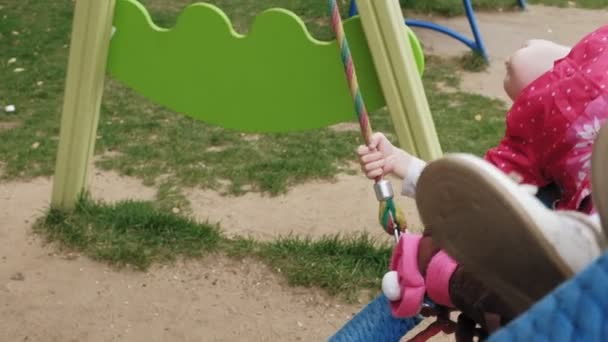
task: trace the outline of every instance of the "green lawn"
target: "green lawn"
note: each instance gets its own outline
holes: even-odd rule
[[[366,235],[328,236],[314,240],[305,237],[289,236],[270,242],[259,242],[249,239],[227,239],[221,233],[219,227],[205,223],[200,223],[158,208],[157,204],[150,202],[127,201],[112,205],[83,199],[72,214],[52,209],[48,215],[36,223],[34,229],[50,241],[61,242],[60,247],[82,252],[92,258],[114,266],[145,270],[151,263],[172,261],[179,257],[201,257],[218,251],[233,257],[255,257],[268,264],[274,270],[284,276],[291,285],[321,288],[348,301],[356,298],[360,289],[379,289],[380,280],[386,269],[386,264],[391,252],[391,246],[386,243],[379,243]]]
[[[317,178],[328,179],[346,170],[348,163],[354,161],[354,149],[360,142],[359,133],[355,131],[339,132],[329,129],[287,134],[247,135],[204,124],[173,113],[148,101],[114,81],[108,80],[105,90],[96,146],[97,163],[100,168],[117,170],[123,174],[143,178],[147,184],[156,184],[167,189],[175,185],[200,186],[237,194],[252,190],[275,194],[283,192],[291,185]],[[2,9],[2,13],[12,13],[3,20],[1,41],[5,47],[0,52],[0,79],[0,99],[17,107],[16,113],[0,113],[0,120],[7,129],[0,130],[0,158],[4,165],[3,179],[49,176],[53,172],[58,133],[72,12],[72,1],[64,0],[48,2],[28,0],[11,3]],[[504,108],[500,103],[462,93],[444,94],[433,85],[438,82],[456,81],[457,62],[430,59],[425,77],[425,84],[444,148],[448,151],[471,151],[479,154],[496,140],[502,128],[501,117]],[[246,28],[254,14],[263,9],[281,4],[301,14],[316,35],[328,35],[325,1],[240,1],[241,6],[235,6],[236,0],[214,1],[226,10],[240,29]],[[188,1],[172,1],[146,0],[155,19],[169,26]],[[386,112],[373,114],[373,123],[376,130],[391,131]],[[482,110],[497,121],[472,122],[471,108]],[[459,101],[449,101],[448,97],[458,97]]]

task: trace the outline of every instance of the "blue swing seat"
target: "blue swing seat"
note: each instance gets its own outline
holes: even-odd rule
[[[511,323],[490,337],[489,342],[538,341],[564,342],[569,341],[608,341],[608,253],[606,253],[575,277],[564,283],[537,303],[529,310]]]

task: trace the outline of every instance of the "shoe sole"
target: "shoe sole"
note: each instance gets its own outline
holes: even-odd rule
[[[531,305],[573,274],[572,270],[566,265],[542,234],[537,224],[514,194],[521,190],[518,185],[510,181],[504,174],[487,163],[467,155],[453,154],[429,164],[422,173],[417,186],[417,203],[423,224],[431,230],[433,238],[453,257],[474,273],[479,275],[480,279],[511,305],[511,309],[518,314],[528,309]],[[503,177],[509,181],[497,182],[495,177]]]
[[[594,204],[600,216],[605,237],[608,237],[608,124],[606,124],[600,130],[599,134],[594,143],[592,155],[592,195]]]

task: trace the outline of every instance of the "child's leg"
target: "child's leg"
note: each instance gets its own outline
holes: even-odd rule
[[[556,212],[549,210],[538,200],[489,163],[481,159],[469,155],[455,154],[430,163],[422,174],[418,186],[417,204],[424,224],[433,228],[433,238],[453,256],[513,306],[513,310],[519,314],[557,285],[583,268],[600,255],[603,242],[596,225],[586,216],[578,213]]]

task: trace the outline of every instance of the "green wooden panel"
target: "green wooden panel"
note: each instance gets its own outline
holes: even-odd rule
[[[110,75],[134,89],[144,96],[175,111],[215,125],[246,132],[279,132],[311,129],[354,120],[355,115],[336,41],[324,42],[316,40],[309,34],[300,18],[291,12],[281,9],[270,9],[258,15],[247,35],[243,36],[234,31],[228,18],[221,10],[211,4],[199,3],[188,6],[181,14],[175,27],[167,29],[156,26],[143,6],[134,0],[117,0],[114,21],[115,32],[111,41],[108,68]],[[355,17],[345,21],[345,29],[355,61],[360,84],[368,109],[372,111],[383,107],[385,103],[372,60],[359,19]]]

